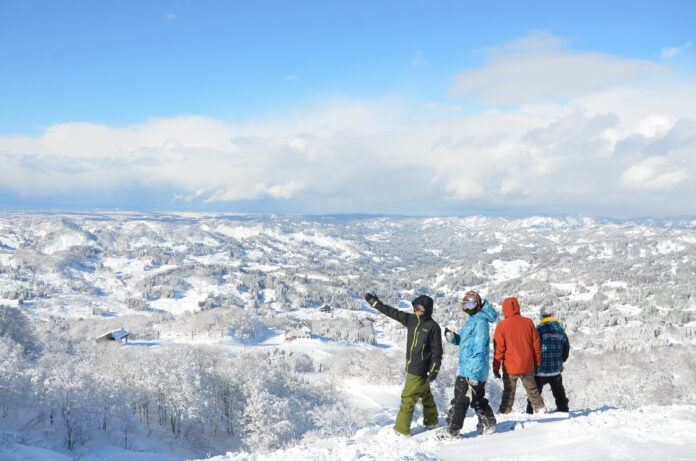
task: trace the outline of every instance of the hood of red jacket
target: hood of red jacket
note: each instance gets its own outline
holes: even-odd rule
[[[502,305],[502,309],[505,319],[515,315],[520,315],[520,308],[518,299],[513,297],[505,298]]]

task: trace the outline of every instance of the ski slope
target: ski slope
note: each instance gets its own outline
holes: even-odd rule
[[[647,407],[633,411],[609,408],[573,411],[569,415],[557,414],[529,417],[523,414],[499,415],[498,433],[482,437],[475,432],[476,418],[468,415],[460,439],[453,441],[437,441],[434,431],[420,432],[409,438],[395,435],[390,426],[376,426],[361,430],[354,437],[324,440],[318,443],[262,454],[240,453],[208,458],[209,461],[267,461],[275,460],[320,461],[358,460],[403,461],[432,461],[493,460],[497,461],[590,460],[654,460],[671,461],[696,459],[696,406],[676,407]],[[424,429],[416,425],[414,432]]]
[[[375,425],[362,429],[351,438],[330,438],[268,453],[238,453],[201,459],[209,461],[344,461],[352,460],[409,461],[461,461],[465,460],[526,461],[636,460],[655,461],[691,461],[696,459],[696,406],[678,406],[666,407],[651,406],[635,410],[608,408],[574,411],[567,415],[553,413],[540,417],[521,414],[498,415],[498,433],[486,436],[479,436],[475,430],[476,418],[468,415],[460,439],[452,441],[437,441],[434,430],[424,432],[422,426],[412,425],[413,437],[407,438],[394,434],[390,425]],[[72,457],[50,450],[4,441],[0,445],[0,458],[4,461],[183,461],[183,458],[160,453],[135,452],[113,447],[103,448],[86,456]],[[392,407],[391,411],[395,415],[397,408]]]

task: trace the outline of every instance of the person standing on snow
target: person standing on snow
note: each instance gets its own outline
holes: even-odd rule
[[[478,430],[485,435],[495,432],[496,426],[496,419],[485,395],[485,387],[489,371],[489,344],[490,340],[489,325],[497,320],[497,313],[488,301],[482,301],[480,295],[474,291],[468,291],[462,301],[462,307],[469,317],[458,333],[445,328],[445,337],[448,342],[459,346],[459,374],[455,380],[454,394],[444,427],[438,432],[438,438],[457,438],[461,429],[470,404],[478,417]]]
[[[537,329],[541,344],[541,364],[537,367],[534,380],[541,394],[544,385],[549,384],[556,403],[556,411],[563,412],[569,412],[568,402],[562,380],[563,363],[568,359],[570,348],[568,338],[563,328],[556,319],[553,313],[542,308],[540,315],[542,320]],[[528,401],[526,413],[532,413],[532,403]]]
[[[521,316],[518,299],[512,297],[504,299],[502,308],[505,319],[496,326],[494,337],[494,346],[495,354],[493,362],[493,373],[497,378],[501,378],[500,369],[502,363],[503,375],[503,392],[499,409],[499,413],[504,414],[510,413],[513,407],[517,380],[521,380],[535,413],[546,412],[543,400],[534,379],[534,370],[541,362],[541,352],[539,336],[532,320]]]
[[[401,396],[401,406],[394,425],[395,432],[410,437],[410,427],[415,407],[418,401],[422,399],[423,411],[423,425],[429,428],[436,427],[439,423],[439,417],[437,407],[430,388],[430,383],[434,381],[439,373],[442,357],[441,327],[432,319],[433,299],[424,295],[419,296],[412,301],[414,314],[404,312],[384,304],[373,294],[367,293],[364,297],[368,304],[381,313],[399,322],[407,327],[406,367],[406,380]]]

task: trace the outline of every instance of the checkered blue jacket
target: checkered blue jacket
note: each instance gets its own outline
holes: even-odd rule
[[[564,330],[554,317],[547,317],[538,325],[537,329],[541,344],[541,364],[537,367],[536,376],[553,376],[560,373],[563,363],[568,359],[570,348],[568,338]]]

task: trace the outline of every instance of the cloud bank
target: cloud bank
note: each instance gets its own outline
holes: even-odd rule
[[[622,217],[695,214],[692,197],[696,195],[696,80],[654,63],[598,53],[567,50],[561,40],[547,34],[537,34],[488,50],[489,58],[481,68],[464,70],[453,77],[449,92],[453,99],[410,107],[394,99],[377,101],[336,101],[273,119],[238,125],[196,116],[152,120],[123,128],[84,123],[55,124],[38,137],[0,137],[0,193],[10,194],[16,201],[89,195],[104,208],[113,206],[113,197],[136,189],[142,194],[160,195],[159,209],[175,209],[184,205],[203,210],[208,206],[228,206],[231,211],[242,201],[275,202],[277,211],[460,214],[497,210],[542,213],[576,213]],[[473,100],[486,106],[482,112],[468,115],[446,110],[442,118],[424,119],[432,107],[455,107],[464,100]],[[138,199],[131,200],[132,208],[139,208]]]

